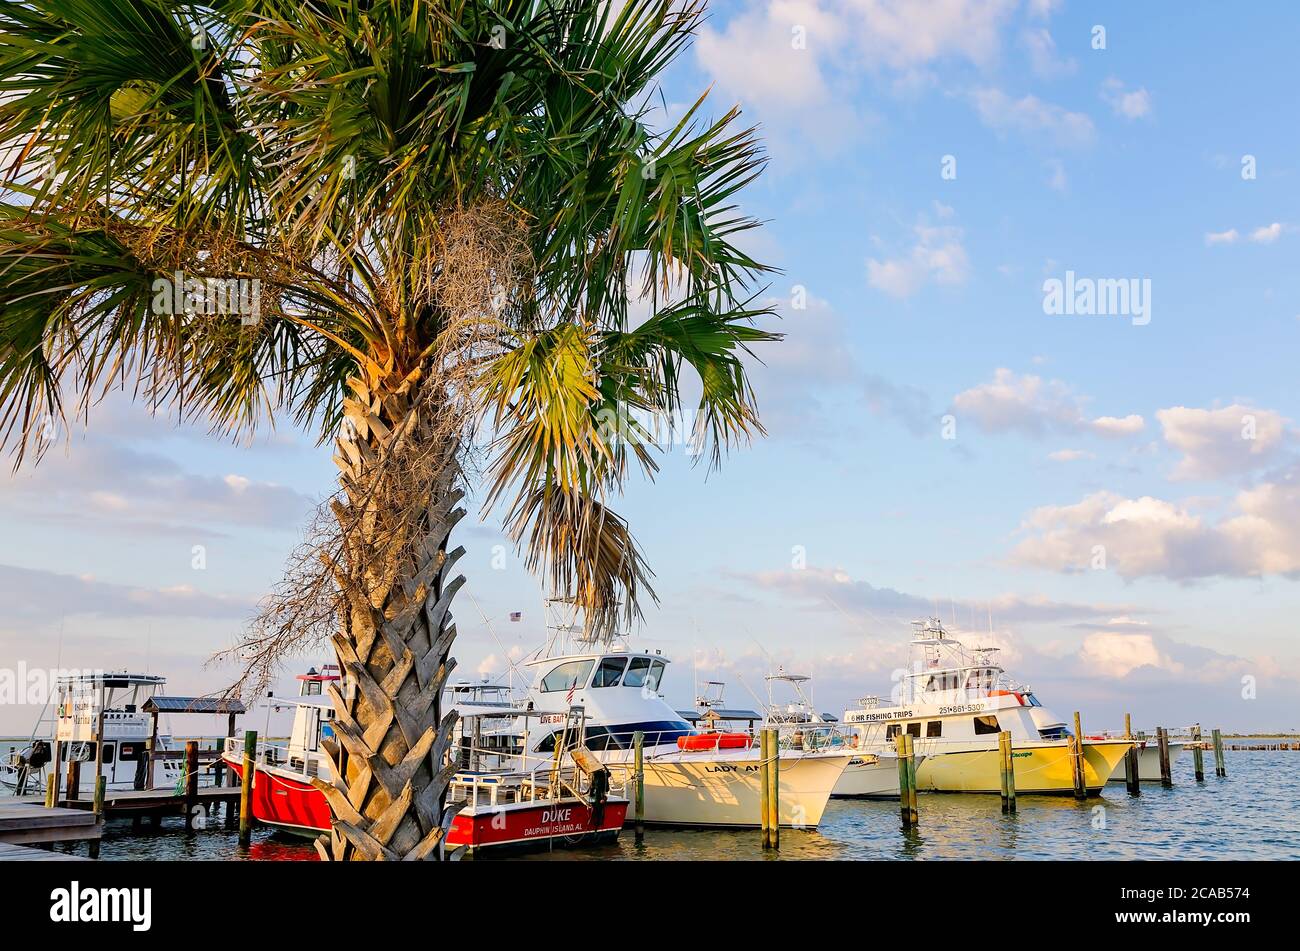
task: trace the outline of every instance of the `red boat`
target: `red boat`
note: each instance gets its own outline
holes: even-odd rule
[[[604,794],[609,774],[596,778],[601,769],[583,771],[570,764],[561,769],[549,759],[530,772],[515,770],[468,770],[453,776],[448,799],[465,803],[448,830],[447,846],[465,848],[470,852],[499,847],[559,847],[616,839],[626,817],[628,799]],[[330,781],[331,763],[320,747],[320,738],[332,736],[332,709],[321,693],[322,684],[339,678],[328,666],[323,674],[313,670],[303,676],[303,697],[275,704],[296,706],[293,730],[287,747],[260,744],[255,754],[251,801],[251,813],[260,822],[294,834],[315,836],[330,829],[332,817],[326,798],[311,780]],[[242,742],[230,738],[222,758],[242,780],[243,768]],[[464,713],[462,720],[472,723],[478,718],[528,715],[507,707]],[[492,757],[499,761],[501,752],[492,750]]]

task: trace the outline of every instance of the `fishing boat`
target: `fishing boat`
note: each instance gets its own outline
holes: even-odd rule
[[[777,674],[766,677],[769,693],[766,726],[777,728],[784,744],[794,749],[842,749],[852,751],[852,756],[832,792],[832,798],[898,797],[899,791],[898,759],[894,751],[882,747],[870,752],[858,748],[863,744],[857,731],[848,729],[831,714],[818,711],[811,698],[811,677],[799,674],[787,674],[782,667]],[[773,691],[777,684],[783,685],[794,698],[780,703],[773,702]],[[924,753],[917,753],[914,758],[918,767],[924,760]]]
[[[94,796],[97,758],[108,792],[174,787],[184,775],[184,749],[159,729],[159,714],[224,714],[232,717],[244,711],[239,701],[165,695],[166,678],[158,675],[125,671],[93,672],[65,675],[57,680],[55,694],[45,705],[27,744],[0,766],[0,786],[14,795],[45,791],[47,771],[67,772],[70,764],[78,799]],[[211,783],[211,777],[200,773],[200,784]]]
[[[1140,782],[1162,782],[1159,746],[1156,738],[1143,732],[1135,732],[1132,739],[1137,751]],[[1168,739],[1167,744],[1170,769],[1189,743],[1191,739]],[[1088,739],[1120,739],[1125,737],[1121,731],[1108,731],[1100,734],[1089,734]],[[1122,765],[1110,777],[1109,782],[1116,783],[1126,782],[1127,775]]]
[[[527,721],[526,748],[529,756],[545,756],[554,750],[569,706],[581,705],[587,714],[585,744],[610,771],[616,787],[630,788],[634,773],[636,734],[642,735],[645,821],[652,824],[697,827],[757,827],[760,817],[762,763],[760,750],[749,733],[696,732],[666,701],[661,691],[669,659],[657,651],[633,650],[623,637],[591,637],[569,601],[553,598],[548,604],[548,642],[520,665],[534,674],[524,703],[542,716]],[[854,754],[847,749],[822,749],[782,749],[779,758],[779,820],[783,826],[816,828],[832,791]]]
[[[1012,681],[997,660],[997,648],[969,648],[945,631],[940,620],[914,621],[911,670],[901,678],[895,697],[888,702],[874,696],[861,699],[856,708],[845,711],[844,722],[858,730],[864,752],[887,752],[897,735],[904,732],[913,737],[915,750],[926,758],[917,768],[918,789],[928,791],[990,793],[1001,792],[997,737],[1004,731],[1011,733],[1016,788],[1019,793],[1073,793],[1074,777],[1069,731],[1065,723],[1043,706],[1029,688]],[[1084,783],[1090,793],[1101,791],[1133,744],[1129,739],[1082,739]]]
[[[511,753],[505,743],[476,748],[472,739],[484,737],[483,722],[528,717],[528,713],[510,706],[492,706],[487,699],[495,691],[451,691],[469,706],[457,709],[461,716],[459,751],[464,767],[451,778],[447,801],[461,804],[447,833],[446,845],[472,853],[509,848],[562,847],[616,839],[626,816],[628,799],[610,793],[608,775],[570,743],[566,753],[535,761],[530,769],[510,768],[505,764]],[[292,705],[295,711],[288,745],[259,744],[253,758],[255,772],[251,792],[251,812],[258,821],[288,833],[314,837],[331,829],[332,815],[322,787],[333,781],[332,765],[321,743],[332,736],[333,707],[323,688],[341,679],[336,666],[328,665],[299,676],[300,696],[294,700],[280,700],[279,705]],[[222,757],[241,779],[244,767],[242,743],[230,740]],[[580,729],[569,726],[570,735],[580,735]]]

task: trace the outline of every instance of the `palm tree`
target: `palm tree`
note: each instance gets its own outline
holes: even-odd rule
[[[46,420],[87,415],[107,391],[120,387],[235,439],[281,417],[334,444],[340,491],[328,502],[332,528],[312,540],[320,579],[299,576],[245,656],[265,673],[281,651],[314,630],[311,589],[331,606],[332,645],[353,689],[334,692],[338,739],[328,747],[337,779],[325,790],[337,821],[318,847],[325,859],[437,858],[453,811],[445,807],[454,716],[441,705],[455,631],[449,607],[460,584],[450,535],[476,477],[530,566],[578,602],[595,628],[606,632],[637,617],[650,574],[625,522],[607,506],[633,463],[652,477],[657,444],[644,419],[696,414],[695,437],[712,460],[761,429],[742,360],[749,345],[779,336],[756,327],[755,281],[766,269],[734,243],[755,222],[737,211],[733,196],[763,168],[753,129],[737,129],[735,109],[713,122],[699,118],[703,96],[675,126],[656,132],[647,118],[656,78],[689,40],[703,13],[701,0],[246,0],[22,0],[0,12],[0,146],[8,150],[0,213],[0,433],[18,461],[39,455]]]

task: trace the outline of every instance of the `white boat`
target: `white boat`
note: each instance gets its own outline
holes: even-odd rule
[[[917,767],[918,789],[931,791],[997,793],[1001,790],[998,750],[999,733],[1011,733],[1016,787],[1020,793],[1070,793],[1075,785],[1068,726],[1040,703],[1029,688],[1012,681],[997,661],[997,648],[968,648],[945,631],[940,621],[935,618],[916,623],[911,670],[902,678],[895,698],[886,703],[878,697],[863,698],[855,709],[845,711],[844,723],[857,729],[865,752],[888,752],[900,732],[912,735],[916,752],[926,757]],[[1121,739],[1086,739],[1082,741],[1084,784],[1089,792],[1098,792],[1114,773],[1133,741]]]
[[[850,750],[853,754],[832,792],[833,798],[897,797],[899,793],[898,759],[894,751],[882,747],[870,752],[858,748],[863,745],[859,733],[836,720],[831,714],[818,711],[811,697],[811,678],[805,675],[787,673],[783,669],[767,678],[769,693],[768,712],[764,725],[777,728],[788,744],[794,749],[824,749],[833,748]],[[775,684],[783,684],[794,696],[793,700],[776,703],[772,702],[772,691]],[[915,757],[918,768],[924,760],[924,753],[917,752]]]
[[[1155,736],[1136,732],[1133,739],[1137,750],[1140,782],[1158,782],[1162,781],[1158,742]],[[1167,744],[1171,771],[1176,761],[1190,741],[1181,739],[1177,740],[1170,739]],[[1123,783],[1127,781],[1126,767],[1122,763],[1111,776],[1109,782],[1116,783]],[[1108,738],[1121,738],[1123,733],[1108,732],[1102,735]]]
[[[123,671],[86,673],[58,679],[56,696],[44,707],[28,744],[0,766],[0,784],[13,795],[44,793],[47,771],[58,768],[60,795],[66,793],[68,764],[76,764],[78,798],[88,798],[94,795],[96,757],[102,757],[101,773],[109,791],[174,787],[184,775],[184,748],[173,744],[171,735],[159,731],[158,713],[243,713],[243,707],[236,701],[168,696],[163,693],[166,682],[163,676]],[[200,783],[211,782],[211,777],[201,772]],[[156,751],[151,764],[148,749]],[[98,735],[102,717],[102,735]]]
[[[543,715],[527,721],[526,748],[528,756],[551,755],[569,707],[581,705],[586,715],[585,746],[610,769],[615,786],[630,784],[633,774],[633,734],[643,733],[645,821],[665,825],[754,827],[760,825],[760,752],[752,736],[739,733],[697,733],[666,702],[660,690],[669,660],[658,652],[634,651],[623,641],[590,639],[572,611],[568,623],[553,623],[547,644],[521,665],[534,673],[525,704]],[[779,815],[781,824],[801,828],[816,827],[835,786],[854,754],[850,751],[835,748],[822,750],[782,749],[779,759]],[[548,610],[563,613],[566,602],[552,599]]]

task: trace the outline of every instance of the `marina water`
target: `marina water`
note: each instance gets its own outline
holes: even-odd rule
[[[1195,783],[1190,751],[1176,761],[1172,789],[1144,782],[1141,796],[1131,800],[1121,782],[1107,785],[1104,795],[1077,802],[1072,797],[1020,796],[1017,815],[1002,816],[997,795],[928,794],[920,797],[920,827],[910,833],[900,831],[897,801],[832,800],[817,831],[782,830],[780,853],[763,854],[758,830],[719,831],[648,828],[643,845],[637,846],[628,827],[616,845],[511,855],[527,861],[857,859],[1112,859],[1300,859],[1300,821],[1296,790],[1300,788],[1300,752],[1228,750],[1226,778],[1215,778],[1209,753],[1205,783]],[[181,818],[166,818],[159,830],[132,830],[130,821],[110,821],[102,842],[101,860],[145,860],[149,859],[315,861],[315,849],[309,841],[257,829],[250,849],[240,851],[236,832],[224,829],[219,819],[212,828],[185,833]],[[0,756],[15,743],[0,740]],[[85,844],[68,848],[75,854],[85,854]]]

